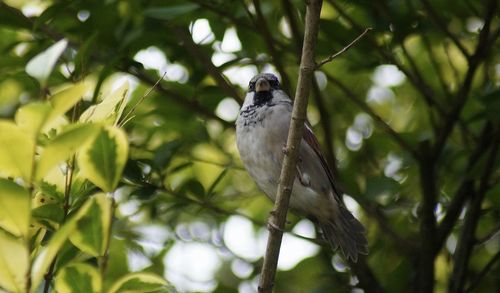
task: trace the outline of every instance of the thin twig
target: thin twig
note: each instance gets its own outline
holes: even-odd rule
[[[282,89],[286,92],[291,92],[291,84],[287,74],[285,70],[285,66],[282,60],[282,53],[278,52],[275,46],[277,42],[269,29],[266,18],[263,13],[261,7],[260,0],[253,0],[253,5],[254,5],[257,18],[252,19],[256,28],[261,34],[264,39],[264,42],[267,47],[267,49],[273,60],[273,63],[281,76],[282,84]]]
[[[98,258],[99,263],[100,275],[102,280],[106,280],[106,272],[108,265],[110,244],[112,239],[113,225],[114,214],[116,209],[116,202],[113,195],[112,195],[111,200],[111,205],[110,212],[109,225],[107,233],[107,241],[105,245],[104,253],[100,256]]]
[[[449,280],[449,285],[448,292],[453,293],[458,293],[463,292],[464,285],[466,281],[466,275],[472,251],[475,241],[475,234],[481,213],[481,206],[489,186],[489,180],[492,173],[495,169],[495,165],[500,143],[500,128],[497,128],[494,137],[495,143],[489,152],[489,156],[486,165],[483,170],[478,187],[473,197],[468,206],[461,234],[458,241],[458,245],[453,256],[454,260],[453,270]]]
[[[187,49],[187,51],[203,65],[207,72],[216,82],[219,87],[226,92],[226,94],[233,98],[237,101],[241,103],[242,99],[234,87],[228,82],[223,74],[213,63],[210,56],[205,53],[200,47],[200,45],[196,44],[193,40],[191,35],[188,30],[182,27],[175,26],[170,28],[176,36],[182,41],[182,45]]]
[[[183,107],[190,110],[195,112],[207,118],[215,119],[220,122],[225,126],[229,127],[235,124],[224,120],[219,117],[212,111],[206,108],[201,106],[196,100],[188,99],[184,97],[179,93],[168,88],[159,83],[155,88],[157,92],[164,96],[171,97],[174,102]],[[122,67],[118,69],[120,70],[129,73],[137,78],[143,82],[151,85],[155,84],[157,80],[143,70],[138,68],[132,67],[124,68],[126,67]]]
[[[298,83],[287,142],[287,151],[285,154],[280,176],[279,183],[276,196],[275,205],[269,219],[269,234],[265,256],[259,284],[259,292],[272,292],[276,272],[283,232],[285,225],[287,212],[293,184],[295,177],[295,168],[298,158],[299,144],[302,138],[306,114],[308,97],[311,86],[311,82],[315,66],[314,53],[317,39],[322,0],[310,0],[307,5],[305,31]]]
[[[457,37],[448,29],[447,25],[440,17],[433,8],[431,4],[430,4],[428,0],[421,0],[422,3],[431,18],[441,30],[442,31],[452,40],[455,45],[462,53],[466,58],[469,58],[470,56],[466,49]]]
[[[377,51],[381,57],[385,59],[388,62],[395,65],[399,70],[403,72],[408,79],[422,96],[427,105],[431,108],[435,108],[441,115],[446,115],[447,111],[437,103],[435,99],[435,95],[432,89],[428,84],[424,83],[423,79],[419,76],[413,73],[398,60],[395,57],[393,53],[388,51],[384,46],[379,45],[378,41],[373,37],[369,35],[367,39],[370,43]],[[365,29],[359,24],[351,17],[344,10],[337,2],[333,0],[329,0],[329,2],[342,17],[342,18],[346,19],[353,28],[360,32],[361,32]]]
[[[156,82],[153,86],[151,86],[148,90],[130,110],[130,111],[125,114],[121,122],[120,124],[119,122],[119,127],[123,127],[129,120],[130,122],[130,116],[134,113],[136,109],[149,95],[158,85],[164,78],[167,72],[165,71],[162,75]]]
[[[373,118],[378,125],[393,138],[396,143],[401,146],[401,148],[411,153],[413,157],[417,160],[420,158],[420,153],[410,144],[404,139],[389,125],[378,115],[363,101],[359,98],[346,86],[339,80],[331,75],[332,74],[325,73],[327,80],[335,84],[344,92],[345,96],[355,103],[355,104]]]
[[[318,69],[327,63],[331,62],[332,61],[339,56],[348,50],[354,45],[362,38],[363,38],[365,34],[366,34],[373,29],[371,28],[366,28],[363,32],[350,43],[339,51],[338,52],[331,55],[327,58],[323,60],[316,65],[315,69]]]
[[[450,54],[450,41],[448,40],[444,40],[443,45],[443,50],[446,56],[447,61],[452,71],[454,79],[454,81],[457,85],[460,81],[460,75],[459,71],[455,65],[453,61],[453,59]]]
[[[455,226],[458,219],[463,209],[463,207],[466,201],[472,195],[474,183],[470,178],[468,178],[471,171],[480,162],[483,155],[485,155],[492,142],[492,130],[493,128],[491,123],[487,123],[483,129],[480,139],[475,150],[470,155],[465,169],[463,178],[460,181],[461,183],[446,210],[445,216],[438,227],[437,232],[437,237],[435,251],[436,255],[440,251],[449,234]]]
[[[473,280],[469,286],[465,291],[466,292],[473,292],[474,289],[479,285],[482,278],[487,275],[490,270],[492,269],[496,262],[500,260],[500,251],[498,251],[486,265],[480,272],[477,277]]]
[[[456,95],[456,102],[453,106],[446,119],[440,133],[437,138],[434,147],[434,157],[437,158],[443,150],[447,140],[456,123],[460,121],[460,114],[468,98],[472,85],[473,80],[477,70],[482,62],[487,58],[491,49],[488,45],[489,43],[491,24],[497,8],[498,2],[497,0],[490,0],[486,8],[486,14],[484,18],[484,25],[480,33],[478,42],[473,55],[468,58],[468,68],[462,85]]]
[[[486,235],[482,237],[476,241],[476,245],[482,245],[496,237],[500,234],[500,225],[497,225],[493,230]]]

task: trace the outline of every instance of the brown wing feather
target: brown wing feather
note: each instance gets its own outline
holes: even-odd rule
[[[315,135],[312,130],[306,122],[304,130],[303,137],[303,138],[311,148],[312,148],[314,152],[318,157],[323,168],[325,172],[326,173],[331,185],[334,192],[337,197],[340,198],[340,194],[341,195],[335,185],[334,180],[333,174],[327,163],[326,159],[324,157],[321,151],[319,143]]]

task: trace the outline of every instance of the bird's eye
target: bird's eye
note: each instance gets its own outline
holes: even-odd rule
[[[279,86],[279,82],[278,81],[273,79],[274,80],[270,80],[269,83],[272,88],[277,88]]]
[[[249,91],[255,91],[255,82],[250,82],[249,85]]]

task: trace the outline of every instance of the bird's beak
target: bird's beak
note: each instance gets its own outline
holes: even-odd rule
[[[260,92],[269,91],[271,87],[270,86],[269,82],[264,78],[260,78],[256,81],[255,88],[256,92]]]

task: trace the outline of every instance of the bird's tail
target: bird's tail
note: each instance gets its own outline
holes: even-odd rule
[[[348,211],[346,207],[341,206],[339,215],[337,215],[329,221],[325,223],[319,223],[324,235],[334,250],[340,247],[341,251],[348,260],[350,259],[354,262],[357,262],[358,254],[368,254],[368,243],[365,234],[365,229],[361,223]]]

